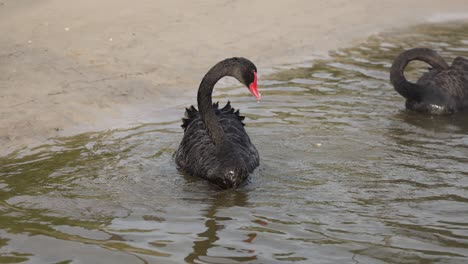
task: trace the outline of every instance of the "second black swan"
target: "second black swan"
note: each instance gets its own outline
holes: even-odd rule
[[[390,78],[391,82],[398,93],[406,98],[406,108],[412,110],[434,114],[448,114],[456,112],[468,110],[468,60],[462,57],[456,57],[450,67],[441,56],[431,49],[423,48],[416,48],[405,51],[395,58],[391,68]],[[426,73],[415,83],[407,81],[404,75],[404,71],[408,63],[414,60],[418,60],[426,62],[431,66],[430,71]]]
[[[257,70],[255,65],[250,61],[244,58],[230,58],[219,62],[209,70],[202,80],[197,94],[198,112],[193,105],[187,109],[183,121],[184,135],[175,156],[176,163],[181,170],[191,175],[205,179],[225,189],[239,186],[259,164],[259,154],[245,130],[242,121],[244,117],[239,114],[239,110],[232,108],[229,102],[223,108],[219,108],[218,103],[212,104],[212,92],[215,85],[220,79],[226,76],[233,77],[246,86],[259,101],[260,95],[257,89]]]

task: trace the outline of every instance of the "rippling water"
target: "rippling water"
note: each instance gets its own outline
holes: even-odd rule
[[[244,186],[235,190],[221,191],[201,180],[180,174],[175,167],[173,155],[182,137],[179,118],[184,110],[176,109],[168,115],[178,116],[169,122],[144,124],[130,129],[84,134],[73,137],[56,139],[50,144],[30,149],[22,149],[0,159],[0,263],[289,263],[466,263],[468,258],[468,115],[432,117],[404,111],[404,101],[389,84],[388,73],[391,61],[403,48],[422,46],[434,48],[450,61],[457,56],[468,56],[468,24],[421,25],[406,31],[376,36],[361,45],[333,53],[329,60],[308,62],[298,67],[282,71],[261,82],[262,103],[255,103],[245,88],[218,88],[217,97],[223,102],[228,98],[246,115],[247,130],[261,155],[261,165]],[[421,67],[412,67],[406,74],[413,79],[419,77]]]

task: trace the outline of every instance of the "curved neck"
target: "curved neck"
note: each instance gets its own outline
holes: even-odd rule
[[[207,129],[208,133],[216,145],[219,145],[224,142],[225,138],[225,133],[218,120],[214,111],[212,101],[212,94],[215,84],[222,78],[226,76],[232,76],[233,68],[233,64],[228,64],[224,61],[218,63],[208,71],[208,72],[204,77],[200,85],[197,96],[197,102],[201,117]]]
[[[404,71],[409,62],[416,60],[424,61],[430,65],[436,70],[444,70],[449,68],[448,64],[447,64],[443,58],[434,51],[426,48],[416,48],[404,52],[399,55],[394,61],[391,68],[390,77],[391,82],[395,88],[397,92],[401,94],[404,98],[420,101],[424,92],[424,88],[417,84],[409,82],[404,75]]]

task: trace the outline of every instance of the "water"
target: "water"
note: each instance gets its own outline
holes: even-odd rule
[[[404,111],[404,101],[389,84],[388,73],[392,58],[404,48],[423,46],[434,48],[450,61],[456,56],[468,56],[468,24],[422,25],[405,31],[376,36],[359,46],[334,52],[329,60],[315,61],[283,71],[261,82],[262,102],[257,104],[245,88],[219,88],[216,95],[224,104],[227,96],[246,115],[247,130],[261,155],[261,166],[240,189],[221,191],[201,180],[178,173],[172,157],[182,137],[179,118],[183,113],[183,109],[174,109],[172,122],[146,124],[131,128],[55,139],[49,144],[30,149],[22,149],[0,159],[0,263],[337,263],[467,263],[468,256],[468,115],[433,117]],[[406,74],[413,79],[419,76],[421,67],[411,67]]]

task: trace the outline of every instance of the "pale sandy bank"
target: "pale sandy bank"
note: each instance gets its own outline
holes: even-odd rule
[[[216,62],[229,56],[245,56],[256,63],[260,74],[277,65],[299,62],[326,55],[328,51],[362,40],[371,34],[390,29],[449,17],[465,18],[468,13],[467,0],[436,1],[432,0],[308,0],[285,1],[253,0],[159,1],[87,0],[77,1],[55,0],[0,0],[0,117],[0,154],[26,144],[43,142],[46,138],[91,130],[99,130],[128,125],[133,122],[145,122],[148,116],[158,119],[168,118],[167,113],[183,114],[182,105],[195,102],[196,88],[205,71]]]

